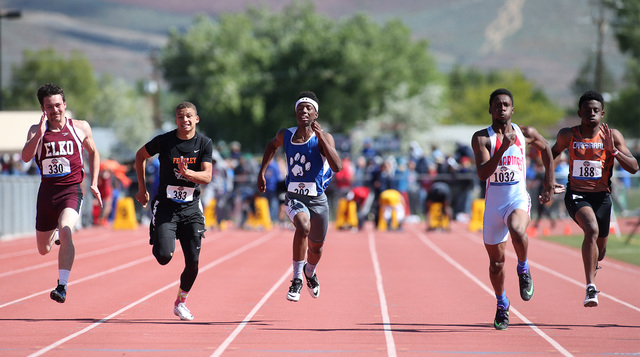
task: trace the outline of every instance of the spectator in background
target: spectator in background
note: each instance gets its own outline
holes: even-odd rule
[[[270,217],[271,221],[276,225],[279,221],[280,202],[279,197],[279,186],[280,182],[284,179],[283,175],[280,170],[279,164],[276,160],[272,160],[267,167],[265,173],[265,177],[266,183],[265,190],[264,194],[268,201],[269,207]]]
[[[425,203],[425,212],[427,219],[427,231],[437,229],[431,225],[430,218],[430,214],[433,207],[434,203],[441,203],[442,214],[450,221],[453,219],[453,214],[451,206],[451,196],[452,198],[450,187],[446,182],[440,181],[436,181],[429,186],[427,196]]]

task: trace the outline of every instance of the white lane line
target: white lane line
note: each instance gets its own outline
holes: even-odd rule
[[[214,357],[219,357],[224,352],[240,333],[253,317],[262,307],[270,297],[271,297],[278,287],[282,285],[287,278],[291,273],[291,268],[288,266],[284,273],[279,279],[245,317],[243,320],[236,328],[214,352],[211,356]]]
[[[147,256],[119,266],[110,269],[69,282],[67,286],[70,286],[89,280],[103,276],[115,272],[129,268],[133,266],[152,259],[154,258],[151,256]],[[49,289],[41,291],[32,294],[0,305],[0,309],[5,307],[34,297],[43,294],[49,294],[52,289]]]
[[[32,254],[38,251],[34,242],[32,249],[28,249],[14,252],[10,253],[0,254],[0,260],[3,259],[13,257],[28,255]],[[109,233],[106,232],[101,234],[88,237],[84,237],[74,240],[74,244],[77,245],[77,241],[81,243],[85,243],[89,241],[97,241],[108,238]],[[33,237],[25,238],[20,238],[22,239],[35,240],[35,231]],[[82,233],[73,232],[74,236]],[[0,243],[2,243],[1,239]]]
[[[132,303],[119,310],[95,323],[81,330],[55,342],[37,351],[28,357],[36,357],[48,352],[70,340],[83,334],[99,326],[105,322],[134,307],[154,296],[171,288],[174,288],[176,284],[180,284],[178,279]],[[208,264],[199,270],[200,273],[204,272],[248,250],[265,242],[275,235],[276,231],[271,231],[263,236],[263,237],[241,247],[232,252],[221,257]]]
[[[89,257],[107,253],[118,250],[127,248],[138,245],[147,244],[143,241],[132,241],[127,243],[113,246],[79,254],[75,256],[75,261]],[[0,278],[7,276],[29,271],[38,269],[50,266],[57,266],[58,262],[56,259],[51,261],[47,262],[9,271],[8,272],[0,273]],[[53,255],[53,252],[48,253]]]
[[[384,332],[387,348],[387,354],[389,357],[393,357],[397,356],[397,352],[390,322],[386,297],[382,280],[382,275],[379,263],[379,261],[375,245],[375,238],[371,227],[368,230],[368,238],[369,248],[373,265],[376,278],[376,284],[380,302],[380,306],[383,323]]]
[[[550,242],[543,239],[534,240],[535,244],[545,246],[545,249],[551,249],[562,252],[565,254],[577,257],[582,261],[582,257],[581,253],[578,249],[572,248],[562,245],[555,243]],[[636,266],[625,266],[609,260],[605,261],[607,269],[611,267],[626,272],[638,275],[640,275],[640,269]]]
[[[128,268],[148,260],[152,260],[154,256],[146,256],[146,257],[138,259],[128,263],[94,274],[79,279],[73,280],[67,284],[70,286],[115,272]],[[51,288],[46,290],[40,291],[32,294],[0,305],[0,309],[5,307],[34,297],[43,294],[48,294],[51,292]],[[220,238],[220,236],[216,236],[216,237],[208,239],[205,244],[216,240]],[[135,244],[140,244],[137,240]],[[54,264],[57,264],[57,261],[54,261]]]
[[[446,261],[456,268],[485,291],[493,297],[495,297],[495,292],[476,277],[442,250],[430,240],[429,240],[425,234],[414,228],[413,230],[417,235],[420,240]],[[512,306],[509,310],[514,313],[534,331],[564,356],[572,356],[572,354],[560,345],[560,344],[545,333],[529,320],[515,308]]]
[[[547,267],[529,259],[529,264],[533,267],[542,271],[544,271],[560,279],[579,287],[585,288],[586,283],[579,281],[561,273],[551,268]],[[608,298],[620,304],[638,312],[640,312],[640,307],[634,305],[604,292],[600,292],[597,296]],[[479,244],[477,237],[470,234],[465,234],[465,237],[469,238],[473,237],[471,240]],[[517,259],[516,253],[510,251],[506,251],[507,255],[512,258]],[[579,260],[582,261],[581,255]],[[607,266],[611,265],[607,262]],[[540,243],[537,240],[536,243]],[[625,271],[629,271],[626,268]]]

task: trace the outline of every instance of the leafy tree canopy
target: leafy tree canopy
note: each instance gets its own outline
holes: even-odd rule
[[[606,111],[607,122],[622,132],[625,137],[640,138],[640,126],[638,119],[640,112],[640,104],[638,100],[640,94],[640,4],[637,0],[601,0],[613,10],[615,17],[613,28],[621,51],[632,56],[628,63],[625,77],[626,87],[620,90],[609,105]]]
[[[364,14],[340,21],[334,21],[316,12],[310,1],[295,1],[279,13],[272,13],[265,8],[251,8],[246,13],[222,15],[217,23],[204,16],[197,17],[186,33],[171,32],[169,42],[162,52],[160,65],[171,88],[199,107],[200,125],[211,137],[239,141],[251,150],[261,150],[278,129],[295,125],[293,105],[299,93],[304,90],[312,90],[318,95],[320,107],[320,121],[335,131],[347,131],[357,123],[383,111],[385,99],[401,85],[406,86],[409,97],[423,92],[425,86],[438,80],[440,76],[433,58],[429,55],[427,41],[413,40],[408,28],[398,21],[391,21],[381,26]]]
[[[68,59],[51,48],[35,51],[26,50],[23,55],[24,59],[21,64],[12,66],[12,79],[9,92],[4,103],[5,109],[37,110],[39,104],[36,96],[37,88],[46,83],[54,83],[64,89],[66,101],[76,117],[92,120],[94,115],[93,104],[95,96],[98,92],[98,82],[94,74],[93,67],[87,58],[79,52],[73,52]]]

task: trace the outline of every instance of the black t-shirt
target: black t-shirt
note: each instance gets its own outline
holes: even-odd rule
[[[145,146],[146,150],[152,156],[159,153],[158,159],[160,164],[158,194],[157,198],[160,199],[168,198],[181,203],[186,202],[190,202],[199,198],[200,192],[199,185],[184,178],[180,173],[178,164],[181,156],[188,159],[188,168],[195,171],[201,171],[201,163],[206,162],[212,163],[212,150],[213,152],[212,140],[203,134],[196,132],[194,137],[188,140],[182,140],[177,137],[177,129],[157,136],[150,141]]]

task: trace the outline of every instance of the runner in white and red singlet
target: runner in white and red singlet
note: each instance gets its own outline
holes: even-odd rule
[[[507,89],[497,89],[490,95],[489,112],[492,116],[492,125],[475,133],[471,139],[479,178],[487,182],[483,228],[483,238],[490,261],[490,279],[497,298],[497,310],[493,326],[501,331],[509,327],[509,302],[504,287],[505,273],[504,269],[506,242],[510,234],[518,260],[517,272],[519,277],[519,285],[521,298],[526,301],[532,298],[534,290],[528,263],[528,238],[526,232],[530,219],[531,200],[526,190],[525,176],[526,164],[525,146],[530,145],[539,150],[545,170],[544,189],[539,199],[542,205],[551,200],[556,186],[552,165],[553,161],[549,144],[533,127],[519,126],[511,122],[511,117],[514,112],[513,95]]]

